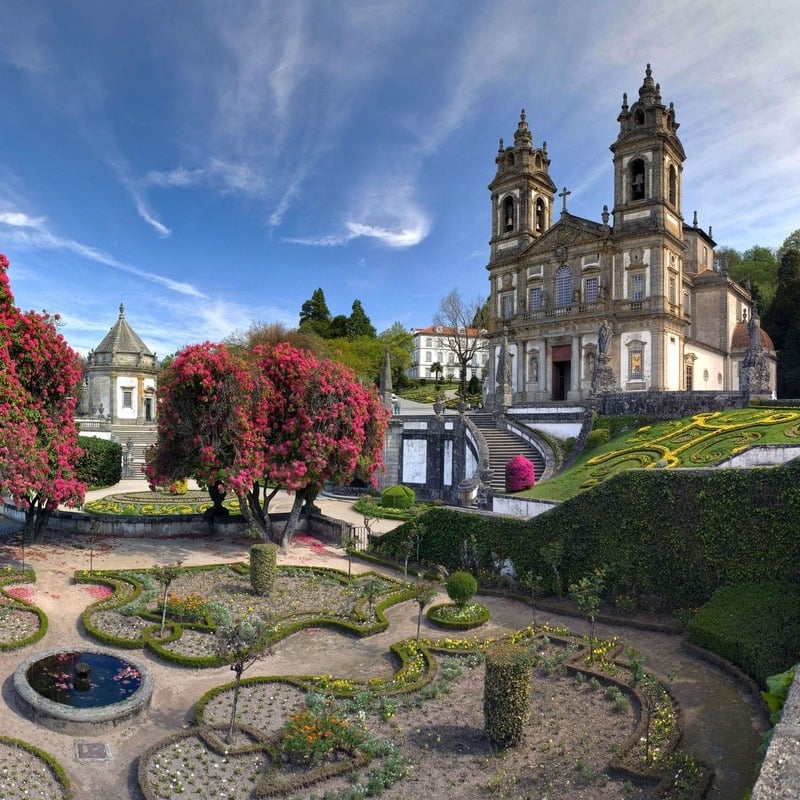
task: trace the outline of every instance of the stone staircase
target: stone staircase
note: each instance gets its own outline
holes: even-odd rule
[[[133,446],[132,457],[129,467],[128,474],[123,477],[144,479],[143,469],[145,461],[144,455],[147,448],[156,442],[157,434],[157,427],[155,423],[138,425],[118,423],[111,427],[112,436],[123,446],[123,464],[127,442],[131,441]]]
[[[480,431],[486,442],[489,453],[490,467],[492,473],[491,488],[494,493],[505,494],[505,465],[513,457],[521,454],[532,462],[537,480],[543,474],[545,467],[545,460],[543,455],[529,443],[505,430],[497,430],[492,414],[487,413],[469,413],[469,419]]]

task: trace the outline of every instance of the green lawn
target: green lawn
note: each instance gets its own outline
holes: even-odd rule
[[[756,444],[800,444],[800,409],[792,408],[753,408],[708,412],[675,420],[670,420],[622,433],[603,445],[581,454],[576,464],[562,474],[516,496],[563,501],[623,470],[635,468],[695,468],[711,466],[736,453]]]

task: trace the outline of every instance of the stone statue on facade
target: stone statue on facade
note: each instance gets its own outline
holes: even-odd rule
[[[612,332],[609,322],[604,318],[600,323],[598,330],[596,355],[589,393],[591,397],[615,391],[617,386],[611,362],[610,343]]]
[[[756,396],[769,397],[772,393],[769,363],[761,339],[759,319],[757,307],[754,302],[747,324],[748,328],[748,346],[741,367],[740,389],[745,396],[749,397]]]
[[[497,385],[495,407],[502,410],[509,408],[513,402],[511,355],[509,351],[508,338],[508,329],[504,328],[497,371],[496,380]]]

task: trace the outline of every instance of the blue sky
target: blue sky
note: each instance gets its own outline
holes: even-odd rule
[[[296,0],[291,3],[212,0],[19,0],[0,3],[0,81],[5,102],[0,140],[0,250],[12,260],[9,274],[18,306],[61,313],[68,342],[84,354],[101,341],[124,302],[128,321],[154,351],[163,356],[193,342],[221,339],[258,321],[296,325],[300,306],[321,286],[333,314],[348,314],[357,297],[379,332],[398,320],[408,328],[429,325],[442,297],[456,286],[467,300],[488,295],[489,192],[499,137],[511,144],[521,108],[525,108],[536,146],[547,141],[553,182],[570,189],[569,211],[599,221],[603,204],[613,205],[611,153],[623,91],[635,98],[649,61],[666,103],[674,102],[687,159],[684,170],[684,214],[689,222],[694,211],[719,244],[743,250],[755,244],[774,247],[800,225],[800,34],[796,2],[672,0],[665,4],[483,0]]]

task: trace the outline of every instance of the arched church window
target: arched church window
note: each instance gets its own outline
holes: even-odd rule
[[[514,154],[512,153],[508,153],[507,158],[507,165],[510,166],[514,166],[515,162]]]
[[[636,125],[641,126],[645,124],[645,115],[643,109],[638,109],[635,113],[635,121]]]
[[[669,203],[676,206],[677,192],[677,172],[674,165],[671,165],[669,169],[668,182],[669,190]]]
[[[535,207],[536,229],[537,232],[544,232],[546,225],[545,205],[542,198],[537,198]]]
[[[631,185],[631,194],[632,200],[640,200],[645,198],[645,165],[643,159],[637,159],[632,162],[630,169]]]
[[[564,265],[557,270],[555,277],[555,306],[560,307],[568,306],[571,304],[573,291],[572,286],[572,277],[571,272],[568,266]]]
[[[505,230],[509,231],[514,229],[514,199],[511,197],[507,197],[503,203],[503,217]]]

